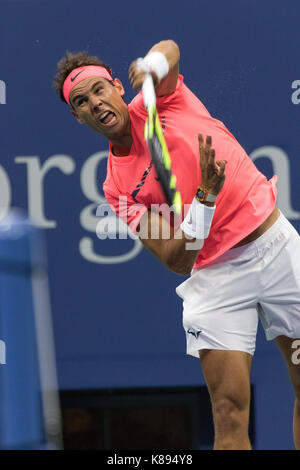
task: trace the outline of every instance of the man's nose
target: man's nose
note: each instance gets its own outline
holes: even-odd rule
[[[92,107],[93,112],[99,112],[102,105],[102,103],[99,97],[95,96],[91,96],[93,97],[90,97],[91,109]]]

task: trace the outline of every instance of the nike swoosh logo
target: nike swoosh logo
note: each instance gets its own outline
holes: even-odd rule
[[[83,72],[83,70],[78,73],[73,77],[71,79],[72,83],[76,78],[77,76]]]

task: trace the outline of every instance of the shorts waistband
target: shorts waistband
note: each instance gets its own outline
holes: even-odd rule
[[[293,227],[287,218],[280,212],[279,217],[271,227],[259,237],[253,241],[239,247],[232,248],[211,263],[205,267],[211,266],[215,264],[229,260],[241,255],[248,255],[251,253],[256,252],[260,249],[264,247],[267,242],[273,240],[279,236],[288,235]]]
[[[246,247],[252,245],[256,247],[257,248],[261,248],[268,240],[273,239],[275,235],[279,235],[279,233],[283,233],[281,232],[287,233],[290,231],[291,225],[287,218],[283,215],[281,211],[280,210],[280,214],[278,218],[271,227],[265,231],[262,235],[253,241],[246,244],[241,247],[237,247],[237,249],[240,248]],[[230,249],[235,251],[235,248]]]

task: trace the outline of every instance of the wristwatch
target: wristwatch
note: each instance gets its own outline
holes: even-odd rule
[[[210,194],[204,187],[200,186],[197,189],[195,197],[198,201],[202,203],[205,202],[215,202],[217,198],[217,195]]]

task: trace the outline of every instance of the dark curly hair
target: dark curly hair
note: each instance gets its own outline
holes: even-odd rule
[[[67,51],[65,55],[60,60],[57,64],[57,71],[53,81],[53,85],[60,97],[63,102],[67,103],[63,95],[63,84],[66,78],[73,69],[86,65],[98,65],[104,67],[111,75],[112,73],[111,68],[97,57],[89,55],[87,51],[75,52],[74,53]]]

